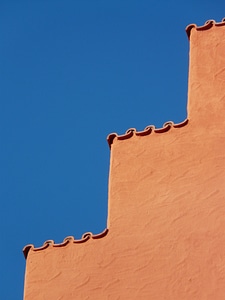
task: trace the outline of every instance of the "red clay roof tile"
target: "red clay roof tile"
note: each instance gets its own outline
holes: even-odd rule
[[[179,128],[184,126],[187,125],[188,121],[188,119],[186,119],[182,122],[177,124],[175,124],[171,121],[164,123],[163,127],[161,128],[155,128],[155,126],[154,125],[150,125],[146,127],[145,128],[143,131],[138,131],[134,128],[131,128],[127,130],[125,134],[121,135],[119,135],[116,133],[112,133],[107,136],[107,139],[110,149],[114,139],[117,138],[118,140],[122,140],[131,138],[134,135],[139,136],[143,136],[148,135],[152,133],[162,133],[166,132],[172,128]]]
[[[224,26],[225,24],[225,18],[223,18],[221,22],[217,22],[214,20],[210,20],[206,21],[204,25],[200,26],[195,25],[197,24],[191,24],[186,27],[186,32],[189,39],[190,37],[190,36],[192,28],[196,28],[194,29],[201,31],[209,29],[214,26]]]
[[[73,236],[69,236],[64,239],[62,243],[56,244],[53,240],[49,240],[45,241],[43,245],[40,247],[34,247],[34,245],[30,244],[25,246],[23,249],[23,252],[26,259],[28,254],[31,248],[34,251],[38,251],[43,250],[49,247],[49,246],[54,247],[61,247],[65,246],[70,243],[78,244],[83,243],[89,240],[90,239],[98,239],[103,237],[107,235],[108,231],[107,227],[102,233],[96,234],[95,235],[90,232],[83,234],[81,239],[76,240]]]

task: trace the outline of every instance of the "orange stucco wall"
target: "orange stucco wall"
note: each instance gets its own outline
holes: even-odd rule
[[[144,133],[129,132],[123,136],[114,135],[109,138],[111,146],[111,155],[109,185],[109,194],[108,231],[99,236],[84,236],[82,240],[76,242],[71,238],[58,245],[46,242],[40,249],[28,245],[24,251],[27,258],[25,281],[25,300],[66,300],[79,299],[146,300],[150,299],[159,300],[220,300],[225,299],[225,148],[225,28],[224,23],[205,28],[193,26],[190,31],[190,56],[188,106],[188,121],[177,126],[168,125],[162,130],[146,129]]]

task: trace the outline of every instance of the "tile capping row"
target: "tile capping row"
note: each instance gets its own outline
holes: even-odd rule
[[[184,126],[188,124],[189,120],[187,119],[186,118],[183,122],[175,124],[171,121],[165,122],[162,128],[155,128],[155,126],[154,125],[150,125],[146,127],[145,128],[143,131],[138,131],[134,128],[131,128],[127,130],[125,134],[119,135],[116,133],[112,133],[107,136],[107,140],[110,148],[115,138],[117,138],[117,140],[123,140],[131,138],[133,135],[140,136],[144,136],[148,135],[152,133],[162,133],[166,132],[172,128],[179,128]]]
[[[85,242],[89,240],[90,239],[99,239],[105,237],[108,233],[109,230],[106,228],[104,231],[98,234],[93,234],[90,232],[85,233],[83,234],[81,239],[76,240],[73,236],[69,236],[64,239],[63,242],[58,244],[53,241],[54,240],[49,240],[45,241],[43,245],[40,247],[34,247],[34,245],[32,244],[27,245],[23,248],[23,252],[25,259],[26,259],[30,250],[37,251],[43,250],[49,247],[61,247],[65,246],[70,243],[76,244],[80,244]]]
[[[204,25],[200,26],[198,26],[195,24],[191,24],[186,27],[186,31],[188,38],[189,39],[190,39],[191,31],[194,28],[199,31],[201,31],[209,29],[213,27],[214,26],[224,26],[225,24],[225,18],[223,18],[221,22],[217,22],[214,20],[210,20],[206,21]]]

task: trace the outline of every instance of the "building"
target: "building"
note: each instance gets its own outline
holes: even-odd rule
[[[163,128],[146,127],[143,131],[129,130],[123,135],[112,134],[107,137],[111,150],[109,186],[108,223],[105,231],[98,235],[84,234],[81,240],[76,240],[72,237],[68,237],[60,244],[56,244],[52,241],[47,241],[39,249],[30,244],[23,249],[26,260],[25,289],[24,300],[69,300],[73,299],[144,300],[177,300],[222,300],[225,296],[225,153],[225,18],[219,23],[208,21],[203,26],[189,25],[186,30],[190,43],[189,83],[188,94],[188,118],[180,124],[166,123]]]

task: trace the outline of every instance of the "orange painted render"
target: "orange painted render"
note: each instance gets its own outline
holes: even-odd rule
[[[190,57],[188,103],[188,120],[176,125],[169,123],[159,130],[149,126],[142,132],[137,132],[133,129],[129,130],[123,135],[112,134],[107,138],[111,148],[110,174],[109,180],[108,229],[99,235],[85,234],[80,241],[68,236],[60,245],[48,240],[40,249],[28,244],[23,250],[27,260],[26,267],[24,300],[70,300],[74,299],[145,300],[149,299],[158,300],[225,300],[225,146],[225,19],[220,24],[211,21],[200,27],[193,25],[187,26],[187,33],[190,39]]]

